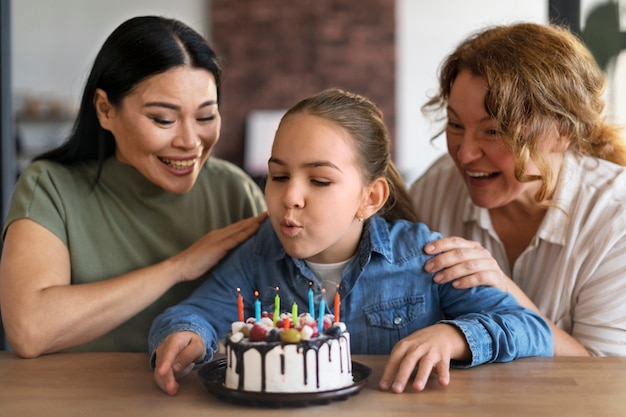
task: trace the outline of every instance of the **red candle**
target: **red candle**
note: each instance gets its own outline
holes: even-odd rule
[[[290,329],[290,321],[289,317],[286,316],[283,320],[283,326],[284,330],[286,330]]]
[[[240,288],[237,288],[238,297],[238,309],[239,321],[243,322],[244,320],[244,309],[243,298],[240,292]]]
[[[335,294],[334,301],[334,322],[337,323],[340,321],[340,304],[341,304],[339,292],[339,286],[337,283],[337,290]]]

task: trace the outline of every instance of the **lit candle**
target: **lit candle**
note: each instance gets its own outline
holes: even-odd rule
[[[238,309],[239,321],[243,322],[244,320],[244,309],[243,298],[240,292],[240,288],[237,288],[238,297]]]
[[[323,321],[325,313],[326,306],[324,305],[326,304],[325,297],[325,290],[323,287],[322,292],[322,296],[319,308],[318,326],[319,334],[323,333]]]
[[[295,328],[299,327],[298,326],[298,307],[295,301],[292,305],[292,320]]]
[[[273,324],[275,328],[278,320],[280,313],[280,298],[278,292],[280,287],[276,287],[275,304],[273,319]]]
[[[255,304],[255,318],[256,322],[260,322],[261,320],[261,303],[258,297],[259,296],[259,292],[257,291],[255,291],[255,295],[256,299]]]
[[[339,286],[337,283],[337,290],[334,297],[334,322],[337,323],[340,321],[340,304],[341,304],[339,292]]]
[[[310,280],[309,285],[310,287],[308,292],[309,312],[310,316],[313,318],[315,317],[314,306],[314,295],[312,289],[312,283]]]

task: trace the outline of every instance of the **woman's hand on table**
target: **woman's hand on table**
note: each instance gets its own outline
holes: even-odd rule
[[[425,387],[429,377],[433,371],[437,373],[440,386],[448,386],[450,379],[449,365],[451,359],[467,360],[470,355],[469,349],[464,337],[458,329],[452,325],[446,324],[436,324],[415,332],[398,342],[392,350],[379,384],[380,390],[402,393],[413,373],[417,370],[412,386],[416,391],[422,391]]]
[[[429,243],[423,248],[426,253],[434,256],[425,265],[425,270],[430,273],[435,273],[434,279],[436,283],[443,284],[452,281],[455,288],[464,289],[482,285],[494,287],[509,293],[510,280],[504,273],[489,251],[482,247],[480,243],[457,237],[446,237]]]
[[[182,331],[176,333],[170,334],[156,350],[156,361],[154,373],[154,379],[161,389],[170,395],[175,395],[178,391],[179,386],[178,381],[192,370],[196,362],[200,362],[204,358],[206,351],[203,339],[197,333],[188,331]]]

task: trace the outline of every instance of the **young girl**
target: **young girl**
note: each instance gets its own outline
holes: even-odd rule
[[[507,361],[524,356],[551,355],[553,351],[551,330],[540,316],[519,306],[510,295],[486,286],[463,290],[433,283],[432,274],[424,272],[424,263],[431,258],[422,251],[425,244],[441,237],[416,220],[405,187],[390,157],[388,134],[380,110],[366,98],[333,88],[301,101],[287,112],[278,128],[269,161],[269,177],[265,192],[271,220],[264,223],[258,233],[230,254],[188,300],[165,311],[153,323],[149,341],[151,353],[156,354],[155,381],[170,395],[178,390],[177,379],[185,375],[195,364],[211,360],[218,347],[218,338],[225,336],[238,315],[234,294],[237,287],[245,296],[247,313],[253,312],[254,291],[279,287],[282,300],[298,303],[300,311],[305,311],[310,283],[320,298],[323,286],[329,294],[335,287],[341,296],[340,315],[350,332],[352,354],[391,354],[380,384],[381,389],[402,392],[413,371],[418,368],[413,384],[415,389],[422,391],[431,372],[436,371],[441,385],[448,384],[450,363],[466,367],[488,362]],[[333,297],[328,297],[328,304],[331,309]]]

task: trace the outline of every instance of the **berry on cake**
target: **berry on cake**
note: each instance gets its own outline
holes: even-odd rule
[[[239,321],[232,323],[232,329],[225,342],[227,364],[226,368],[225,387],[246,391],[284,393],[318,392],[338,389],[353,384],[349,334],[344,323],[335,321],[333,315],[323,314],[317,319],[306,313],[294,316],[295,308],[292,313],[272,314],[263,312],[259,320],[255,317],[248,318],[245,322]]]

